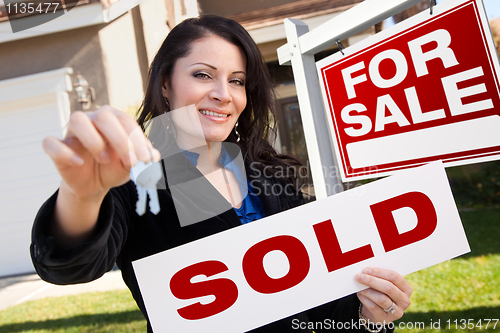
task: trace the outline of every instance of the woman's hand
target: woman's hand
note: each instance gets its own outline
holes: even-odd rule
[[[139,160],[148,163],[151,159],[160,160],[160,154],[151,144],[133,118],[125,113],[108,106],[104,106],[94,112],[75,112],[71,114],[66,137],[61,141],[54,137],[48,137],[43,140],[43,148],[53,161],[62,179],[58,194],[51,227],[56,242],[61,245],[72,245],[86,240],[91,236],[96,224],[103,199],[111,188],[124,184],[129,180],[130,168]]]
[[[159,157],[158,151],[152,149],[152,145],[145,136],[135,120],[128,114],[108,106],[104,106],[93,112],[75,112],[71,114],[65,139],[61,141],[54,137],[48,137],[43,140],[43,147],[46,153],[50,156],[62,178],[61,187],[71,191],[79,200],[105,193],[111,188],[122,184],[129,180],[130,167],[140,160],[148,163],[154,156],[158,161]]]
[[[364,269],[362,273],[356,275],[356,281],[370,287],[357,293],[357,295],[362,304],[362,314],[366,317],[373,323],[387,323],[392,322],[402,317],[405,310],[410,306],[410,296],[412,292],[412,288],[401,274],[390,270],[370,267]],[[393,306],[393,313],[390,311]]]

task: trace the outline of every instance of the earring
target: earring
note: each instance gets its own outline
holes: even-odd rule
[[[171,113],[166,111],[165,111],[164,115],[166,116],[166,121],[167,125],[166,128],[168,133],[172,133],[172,131],[170,125],[171,123],[172,125]],[[167,99],[165,97],[165,101],[167,105],[168,108],[169,106],[169,104]]]
[[[164,96],[165,103],[168,109],[170,109],[170,107],[168,99],[165,97]]]
[[[237,121],[234,128],[235,132],[236,136],[237,134],[237,138],[236,142],[238,143],[239,141],[240,143],[241,137],[238,131],[237,130],[238,125],[238,121]]]

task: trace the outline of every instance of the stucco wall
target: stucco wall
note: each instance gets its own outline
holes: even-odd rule
[[[132,106],[140,104],[144,94],[143,85],[143,77],[141,73],[139,58],[145,56],[145,49],[137,45],[136,40],[132,15],[129,11],[111,23],[99,30],[98,34],[107,84],[109,100],[109,105],[124,110]]]
[[[70,67],[74,69],[74,74],[82,74],[97,91],[97,104],[108,104],[108,97],[103,60],[98,32],[102,25],[97,25],[78,29],[4,43],[0,44],[0,80],[8,79],[58,69],[64,67]],[[76,110],[81,109],[80,104],[76,102],[76,95],[73,91],[70,95],[71,109]]]
[[[161,37],[155,34],[144,39],[143,27],[140,21],[134,20],[130,11],[108,24],[103,24],[4,43],[0,44],[0,80],[8,79],[67,67],[73,68],[74,74],[82,74],[96,91],[96,99],[91,110],[103,105],[109,104],[120,109],[125,109],[140,104],[144,93],[144,82],[146,78],[149,62],[145,43],[152,54]],[[76,92],[71,92],[70,96],[71,110],[80,110],[81,106],[76,100]],[[148,23],[147,27],[149,32],[158,27]],[[148,7],[159,2],[156,0],[149,0]],[[166,20],[162,19],[163,25],[166,26]],[[136,38],[136,33],[143,38]],[[136,16],[141,16],[139,11]],[[159,33],[164,34],[164,29]]]
[[[144,34],[145,44],[147,52],[148,67],[156,54],[163,41],[166,37],[170,30],[167,24],[167,20],[168,14],[166,8],[165,2],[160,0],[144,0],[139,6]]]

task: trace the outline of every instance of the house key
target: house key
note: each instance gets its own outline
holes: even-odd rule
[[[145,213],[146,209],[147,197],[149,194],[149,207],[151,212],[156,215],[160,210],[159,202],[156,184],[162,177],[162,172],[159,162],[152,161],[147,164],[139,160],[136,165],[130,169],[130,177],[136,185],[138,196],[138,200],[136,204],[136,213],[141,216]]]

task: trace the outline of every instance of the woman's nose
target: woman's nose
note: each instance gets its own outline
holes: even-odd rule
[[[228,83],[226,82],[217,82],[214,86],[210,93],[210,97],[224,103],[232,101],[232,97],[229,90]]]

